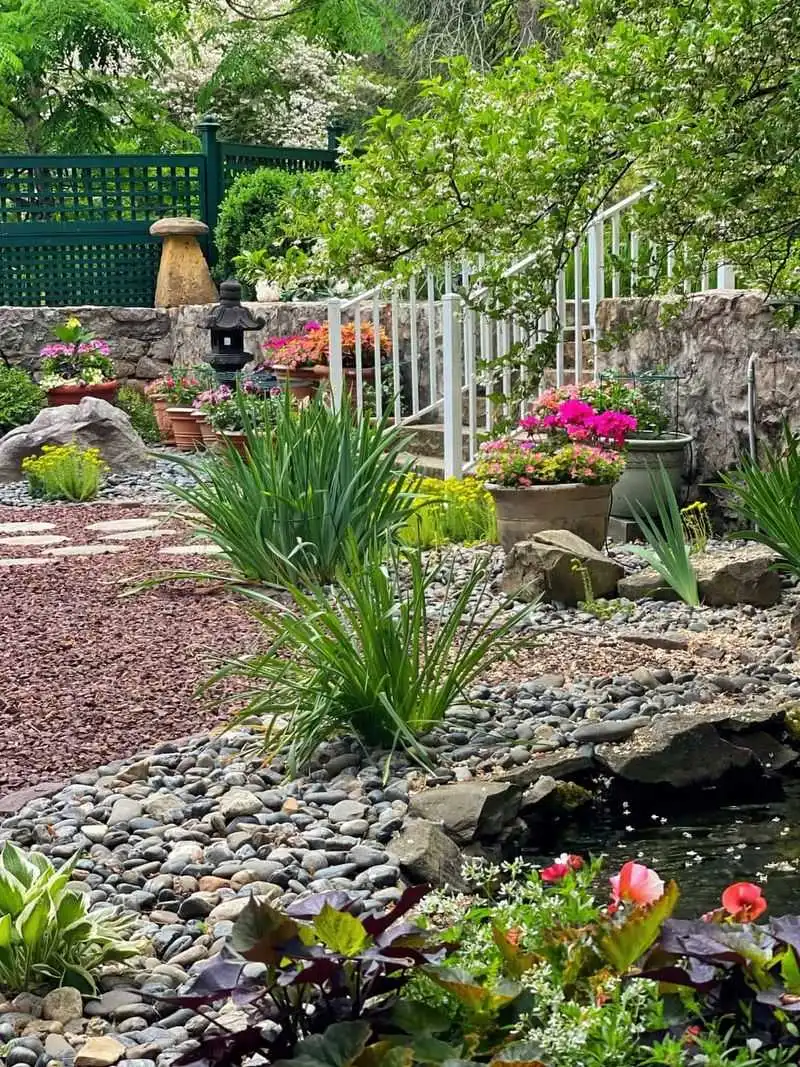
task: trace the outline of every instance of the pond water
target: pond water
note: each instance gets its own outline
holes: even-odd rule
[[[676,879],[682,891],[678,915],[691,918],[720,905],[720,891],[734,881],[751,881],[763,886],[771,915],[800,913],[800,776],[777,782],[758,782],[758,797],[698,795],[692,804],[671,798],[659,805],[656,793],[637,801],[635,793],[621,796],[609,795],[581,812],[579,817],[559,826],[558,837],[551,842],[554,853],[568,851],[588,855],[606,854],[609,875],[630,858],[654,867],[665,880]],[[551,852],[531,854],[528,858],[537,863],[553,861]]]

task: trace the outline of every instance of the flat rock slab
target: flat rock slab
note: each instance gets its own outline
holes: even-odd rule
[[[16,557],[0,558],[0,568],[5,568],[21,566],[40,566],[49,563],[58,562],[54,558],[46,556],[38,557]]]
[[[494,840],[504,827],[516,818],[521,804],[522,789],[517,785],[507,782],[467,782],[426,789],[413,796],[410,803],[410,814],[440,826],[458,844],[468,844],[476,838]]]
[[[55,557],[85,557],[106,554],[112,554],[126,551],[125,546],[93,543],[71,545],[54,548],[49,548],[44,550],[44,554]]]
[[[87,525],[85,530],[104,533],[113,533],[130,531],[149,530],[160,525],[160,518],[154,517],[146,517],[142,518],[129,518],[104,521]]]
[[[42,546],[62,543],[69,540],[67,536],[41,533],[43,534],[31,534],[13,537],[0,538],[0,546],[6,547],[27,546]]]
[[[183,556],[190,556],[194,555],[207,556],[218,555],[223,553],[222,547],[215,544],[198,544],[196,545],[176,545],[166,546],[158,550],[160,555]]]
[[[10,521],[12,522],[0,522],[0,534],[28,534],[41,533],[55,528],[55,524],[47,522]]]
[[[138,529],[105,534],[101,536],[101,540],[126,541],[131,541],[144,540],[179,534],[179,531],[172,529]]]

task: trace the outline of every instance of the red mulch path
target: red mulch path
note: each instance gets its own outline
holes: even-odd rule
[[[197,733],[225,720],[218,707],[195,694],[196,687],[223,658],[253,648],[259,630],[239,598],[189,582],[175,583],[120,599],[120,578],[178,568],[218,571],[221,564],[216,557],[159,557],[159,540],[127,542],[124,554],[65,559],[43,566],[0,568],[0,796],[45,781],[58,781],[113,759],[132,755],[147,746]],[[46,521],[58,524],[53,533],[68,535],[74,544],[98,540],[98,533],[84,533],[85,525],[110,519],[141,517],[164,509],[158,507],[58,506],[31,508],[0,507],[0,521]],[[12,549],[0,545],[0,556],[39,555],[41,548]],[[188,537],[179,536],[160,543],[185,543]],[[174,519],[164,525],[180,528]]]

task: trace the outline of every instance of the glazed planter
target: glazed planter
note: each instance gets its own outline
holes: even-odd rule
[[[203,439],[200,424],[196,416],[195,409],[182,407],[168,407],[166,411],[170,418],[177,448],[182,451],[194,451],[203,447]]]
[[[611,503],[612,485],[588,485],[575,483],[533,486],[528,488],[508,488],[487,482],[486,487],[493,499],[496,507],[499,537],[503,548],[507,553],[517,542],[525,541],[546,530],[567,530],[582,538],[599,550],[605,543]]]
[[[119,382],[114,380],[91,385],[63,385],[55,387],[47,391],[48,405],[52,407],[59,406],[76,405],[86,397],[91,397],[105,400],[111,404],[115,403],[119,387]]]
[[[626,468],[613,489],[611,512],[616,517],[630,519],[634,518],[631,502],[636,503],[652,516],[657,515],[657,508],[651,485],[650,472],[658,473],[660,460],[667,472],[674,490],[679,495],[687,452],[693,440],[691,435],[680,433],[664,433],[658,437],[648,438],[630,438],[626,440]]]
[[[168,444],[174,444],[174,437],[172,429],[171,419],[167,412],[167,401],[162,397],[150,397],[160,436],[162,442]]]

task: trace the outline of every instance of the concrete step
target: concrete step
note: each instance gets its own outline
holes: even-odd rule
[[[444,479],[444,462],[442,457],[407,453],[401,455],[401,461],[412,460],[414,470],[423,477]]]
[[[409,452],[426,456],[443,458],[444,454],[444,425],[440,423],[420,423],[406,428],[404,432],[407,436]],[[466,460],[469,456],[469,449],[468,428],[462,426],[462,458]]]

